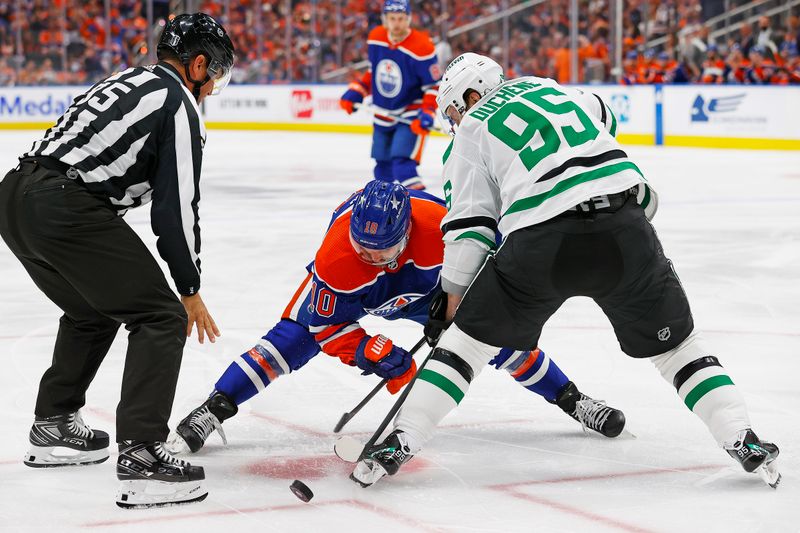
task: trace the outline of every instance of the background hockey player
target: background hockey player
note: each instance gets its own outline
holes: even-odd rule
[[[340,105],[349,114],[354,111],[354,105],[363,102],[364,97],[371,95],[375,108],[372,155],[375,160],[374,177],[379,180],[394,181],[413,189],[425,189],[416,169],[420,162],[426,137],[435,120],[436,102],[436,87],[440,74],[433,43],[427,33],[411,28],[411,16],[409,0],[385,0],[383,8],[383,25],[373,29],[368,36],[368,56],[371,67],[360,80],[352,82],[341,98]],[[388,116],[392,114],[413,120],[411,125],[400,123]]]
[[[642,173],[608,131],[614,117],[598,96],[562,87],[549,78],[525,77],[505,82],[501,66],[489,58],[470,53],[457,57],[447,68],[440,86],[439,107],[458,129],[443,169],[450,210],[444,220],[445,257],[442,269],[442,287],[448,294],[448,316],[455,314],[454,322],[441,338],[424,373],[455,377],[456,392],[440,386],[435,379],[417,380],[394,423],[395,430],[357,465],[352,478],[366,487],[388,473],[393,474],[429,440],[437,424],[456,407],[474,378],[502,345],[521,350],[537,345],[544,323],[569,297],[581,295],[594,299],[611,322],[623,352],[633,357],[649,359],[688,407],[705,423],[715,440],[749,472],[756,470],[774,487],[780,479],[773,462],[779,453],[776,445],[761,441],[752,430],[743,399],[717,358],[705,346],[694,326],[687,298],[646,214],[654,203],[633,193],[646,189]],[[495,255],[487,258],[487,240],[498,227],[505,240]],[[469,233],[480,238],[463,238]]]
[[[426,335],[433,344],[445,325],[428,319],[428,310],[441,292],[438,285],[444,249],[440,224],[447,210],[441,200],[423,192],[406,190],[401,185],[375,180],[336,209],[326,234],[306,277],[284,311],[282,318],[254,347],[237,358],[220,377],[209,399],[189,414],[179,425],[171,440],[175,451],[199,451],[210,433],[237,412],[237,406],[262,390],[281,375],[298,370],[321,350],[365,372],[389,379],[388,388],[394,393],[410,380],[417,369],[409,353],[382,335],[370,335],[357,322],[368,314],[394,320],[402,318],[426,325]],[[543,350],[505,350],[496,353],[490,364],[507,371],[524,387],[540,395],[592,429],[610,437],[616,436],[624,429],[623,413],[581,394]]]
[[[109,434],[87,427],[80,415],[88,388],[123,323],[130,333],[116,421],[119,450],[116,469],[121,485],[116,504],[127,507],[182,503],[206,498],[203,469],[173,457],[161,446],[166,437],[185,340],[195,326],[201,343],[207,334],[212,343],[219,332],[200,295],[199,185],[205,129],[197,106],[205,97],[225,87],[233,65],[233,45],[222,27],[206,14],[178,15],[165,27],[158,46],[159,65],[132,68],[109,77],[81,95],[0,183],[0,234],[43,293],[63,311],[50,367],[42,376],[25,464],[34,467],[92,464],[108,459]],[[135,232],[118,216],[153,199],[151,221],[159,251],[168,266],[181,300],[171,290],[160,267]]]

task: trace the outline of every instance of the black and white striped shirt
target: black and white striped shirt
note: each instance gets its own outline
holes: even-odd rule
[[[22,158],[48,156],[76,168],[78,176],[68,176],[82,182],[92,193],[105,198],[123,215],[126,211],[152,201],[151,220],[159,252],[168,265],[179,293],[186,295],[196,294],[200,285],[200,233],[198,217],[199,189],[202,155],[206,134],[195,99],[172,66],[162,63],[145,67],[131,68],[107,78],[76,99],[61,118]]]

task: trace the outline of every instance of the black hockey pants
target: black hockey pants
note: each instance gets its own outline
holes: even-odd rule
[[[56,340],[51,367],[42,376],[35,412],[37,416],[51,416],[75,411],[84,405],[86,391],[108,351],[122,323],[129,332],[120,401],[117,410],[117,440],[164,441],[168,434],[168,426],[186,335],[187,318],[184,308],[168,285],[163,273],[146,246],[110,205],[58,171],[46,168],[31,160],[27,160],[6,175],[0,185],[0,234],[41,291],[63,311]]]

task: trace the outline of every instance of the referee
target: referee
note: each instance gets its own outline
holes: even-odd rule
[[[0,182],[0,235],[42,292],[62,310],[51,366],[41,380],[25,465],[39,467],[98,463],[108,459],[109,434],[86,427],[78,410],[85,405],[85,393],[123,323],[129,339],[116,422],[116,440],[121,445],[116,474],[123,483],[116,502],[121,506],[148,506],[202,500],[207,493],[202,489],[203,469],[174,458],[163,449],[186,337],[196,328],[200,343],[207,336],[212,343],[220,333],[200,295],[200,269],[199,186],[205,131],[198,106],[206,96],[220,92],[228,82],[234,58],[233,44],[222,27],[206,14],[182,14],[167,23],[158,45],[158,64],[128,69],[103,80],[78,98],[52,128],[21,157],[19,165]],[[152,201],[151,225],[157,238],[157,250],[168,266],[181,301],[170,288],[158,264],[136,233],[122,219],[124,212]],[[174,493],[146,496],[145,479],[174,484]],[[72,449],[68,456],[57,453],[63,446]]]

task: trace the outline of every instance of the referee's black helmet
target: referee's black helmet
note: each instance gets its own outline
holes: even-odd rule
[[[176,56],[181,63],[188,69],[189,63],[198,55],[205,55],[208,66],[208,75],[206,80],[190,80],[196,84],[202,85],[211,79],[215,80],[215,86],[213,94],[219,93],[229,80],[234,61],[234,46],[225,29],[215,20],[210,16],[204,13],[194,13],[177,15],[166,24],[158,43],[157,54],[159,59],[165,59],[170,56]]]

